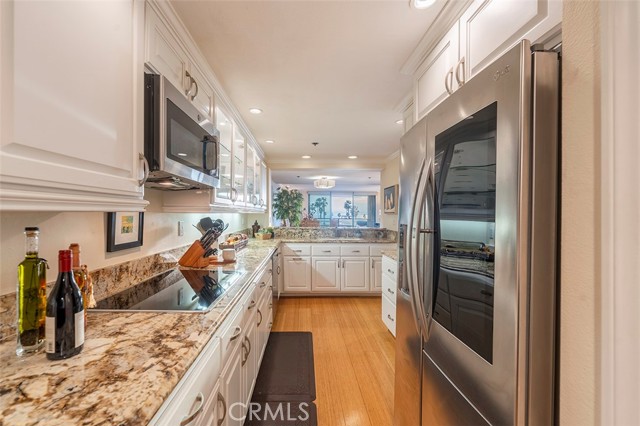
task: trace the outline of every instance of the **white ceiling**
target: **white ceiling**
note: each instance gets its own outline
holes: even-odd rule
[[[326,167],[343,167],[347,155],[358,155],[358,159],[348,163],[349,168],[369,167],[373,163],[379,163],[398,149],[402,127],[394,122],[402,117],[395,109],[411,89],[411,77],[401,74],[399,70],[434,20],[445,2],[441,0],[434,6],[426,10],[411,9],[406,0],[354,1],[196,1],[174,0],[173,5],[266,154],[268,164],[285,163],[290,167],[306,154],[313,155],[313,162]],[[253,107],[261,108],[264,112],[260,115],[249,114],[248,110]],[[276,144],[264,144],[267,139],[274,139]],[[321,142],[317,148],[310,145],[313,141]]]
[[[313,181],[324,177],[336,180],[336,187],[332,190],[349,189],[364,186],[380,186],[380,170],[357,170],[335,169],[301,169],[295,170],[291,169],[289,170],[272,170],[271,174],[273,182],[277,184],[287,184],[299,186],[313,186]]]

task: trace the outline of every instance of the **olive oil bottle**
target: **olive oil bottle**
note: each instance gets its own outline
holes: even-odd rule
[[[39,233],[39,227],[27,227],[24,232],[26,237],[26,258],[18,265],[17,306],[17,343],[16,354],[20,356],[38,351],[44,346],[45,336],[46,298],[46,270],[48,266],[46,260],[38,257]]]

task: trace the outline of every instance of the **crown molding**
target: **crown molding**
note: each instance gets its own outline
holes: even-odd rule
[[[424,60],[435,46],[452,27],[472,2],[474,0],[448,0],[445,4],[431,26],[428,29],[414,50],[402,66],[400,72],[405,75],[413,75]]]

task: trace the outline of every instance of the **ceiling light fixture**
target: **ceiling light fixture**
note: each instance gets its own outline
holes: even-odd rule
[[[312,157],[309,155],[304,155],[300,158],[305,159],[309,159]]]
[[[428,8],[432,6],[436,3],[436,0],[410,0],[410,6],[416,9],[424,9]]]
[[[401,119],[399,120],[398,120],[394,123],[398,124],[402,124],[405,122]]]
[[[255,114],[261,114],[263,111],[261,109],[257,108],[250,108],[249,111],[250,113]]]
[[[273,144],[274,142],[274,140],[265,140],[265,143],[269,144]]]
[[[329,189],[335,187],[335,180],[329,179],[325,177],[322,178],[314,181],[314,187],[318,189]]]
[[[349,158],[347,159],[356,159],[359,157],[355,155],[351,155],[347,157]]]

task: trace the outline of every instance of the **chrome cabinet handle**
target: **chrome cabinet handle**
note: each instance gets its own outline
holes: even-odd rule
[[[273,322],[270,322],[269,325],[269,329],[271,329],[273,324]]]
[[[238,191],[237,189],[232,187],[231,189],[230,187],[231,192],[231,196],[230,198],[233,204],[234,203],[237,201],[238,197]]]
[[[333,251],[329,250],[324,250],[321,252],[326,253],[330,253]]]
[[[188,80],[189,81],[189,85],[187,89],[185,89],[185,95],[192,100],[190,93],[191,93],[191,89],[193,88],[194,82],[195,81],[189,72],[190,71],[185,71],[185,76]]]
[[[387,316],[389,320],[394,321],[395,321],[394,318],[393,319],[389,313]]]
[[[247,310],[251,310],[254,306],[255,307],[256,304],[255,300],[252,300],[250,304],[247,309]]]
[[[451,86],[452,86],[454,75],[453,68],[446,74],[445,79],[445,87],[448,94],[453,94],[453,90]]]
[[[242,362],[242,366],[244,366],[248,360],[248,358],[251,352],[251,342],[246,336],[244,337],[243,348],[247,350],[247,351],[244,358]],[[246,341],[246,346],[245,344]]]
[[[139,153],[139,158],[143,163],[143,178],[140,180],[138,182],[139,187],[142,187],[146,182],[149,176],[150,170],[149,164],[144,154],[140,153]]]
[[[192,422],[202,411],[204,404],[204,398],[203,393],[199,392],[196,397],[195,401],[199,402],[198,403],[198,407],[194,412],[189,414],[186,416],[184,416],[180,423],[180,426],[185,426]]]
[[[353,250],[352,253],[360,253],[360,250]]]
[[[195,84],[195,94],[191,96],[191,101],[193,101],[198,94],[199,90],[198,84],[196,80],[195,79],[191,79],[193,80],[193,84]]]
[[[280,274],[281,270],[280,266],[277,266],[276,270],[278,275]]]
[[[455,77],[459,87],[462,87],[465,83],[465,61],[464,57],[460,59],[460,60],[456,66]],[[460,77],[460,70],[462,70],[462,77]]]
[[[371,268],[374,269],[375,269],[375,260],[371,260]]]
[[[260,207],[264,207],[265,205],[265,201],[262,199],[260,199]]]
[[[345,268],[345,262],[347,261],[343,260],[342,263],[342,268]]]
[[[260,316],[260,319],[258,323],[257,322],[257,326],[260,326],[263,320],[263,316],[261,310],[259,309],[258,308],[257,312]]]
[[[296,253],[300,253],[303,251],[301,250],[297,249],[299,250],[292,250]]]
[[[264,288],[266,286],[266,282],[263,281],[262,283],[261,281],[260,288]]]
[[[240,336],[242,332],[242,328],[240,326],[236,326],[235,330],[236,330],[234,334],[230,337],[230,342],[235,340],[236,339]]]
[[[396,274],[394,273],[396,272],[390,269],[387,270],[387,271],[392,274]]]
[[[304,259],[300,257],[293,257],[292,260],[297,261],[303,261]]]
[[[223,413],[223,417],[222,418],[217,420],[217,426],[221,426],[226,418],[227,408],[227,404],[225,399],[223,395],[219,392],[218,391],[217,400],[218,402],[222,403],[223,408],[222,413]]]
[[[387,291],[391,294],[394,295],[395,293],[395,292],[388,288],[387,287]]]

